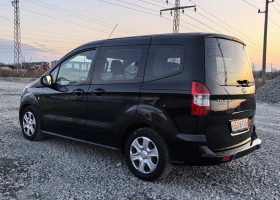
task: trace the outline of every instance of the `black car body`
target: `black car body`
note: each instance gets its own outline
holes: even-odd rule
[[[225,35],[192,33],[169,34],[113,39],[98,41],[85,44],[75,49],[62,58],[57,64],[46,72],[41,79],[37,80],[25,88],[22,95],[19,114],[24,133],[27,122],[23,118],[26,109],[32,107],[32,112],[39,123],[29,130],[35,129],[42,134],[48,134],[82,141],[120,150],[125,153],[126,143],[135,131],[143,129],[157,133],[154,140],[163,141],[168,152],[168,159],[164,157],[166,162],[181,163],[197,165],[217,164],[230,161],[260,148],[261,140],[257,138],[254,123],[254,117],[256,109],[254,81],[250,64],[246,51],[246,45],[240,40]],[[142,174],[136,171],[135,175],[146,180],[153,180],[160,177],[161,172],[154,174]],[[26,138],[31,140],[36,139],[35,135],[25,134]],[[160,156],[154,163],[161,161]],[[160,146],[157,150],[161,156]],[[146,156],[144,151],[141,159]]]

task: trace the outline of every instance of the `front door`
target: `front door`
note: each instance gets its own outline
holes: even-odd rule
[[[87,108],[87,126],[89,130],[88,135],[88,140],[110,146],[115,146],[117,134],[125,122],[135,117],[137,110],[139,97],[139,93],[143,80],[144,71],[149,45],[132,45],[128,46],[124,46],[102,47],[98,55],[93,75],[92,84],[89,89],[88,103]]]
[[[63,62],[49,74],[52,75],[54,86],[50,87],[46,87],[43,89],[42,100],[42,130],[48,132],[62,135],[68,137],[72,137],[80,139],[85,139],[84,128],[86,124],[86,111],[88,90],[90,86],[92,70],[92,61],[94,58],[96,50],[88,50],[77,53]]]

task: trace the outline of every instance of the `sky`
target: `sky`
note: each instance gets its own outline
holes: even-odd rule
[[[164,0],[55,0],[20,0],[20,5],[22,48],[22,54],[25,61],[48,61],[57,60],[74,48],[87,42],[108,38],[115,25],[118,24],[116,29],[112,34],[111,38],[163,33],[168,33],[172,32],[173,24],[173,17],[169,12],[163,12],[163,17],[160,17],[159,9],[173,7],[175,0],[169,0],[168,6]],[[262,12],[265,8],[265,0],[246,0],[250,5],[243,0],[181,0],[181,6],[188,6],[197,4],[197,10],[195,13],[193,9],[185,9],[185,14],[180,14],[180,32],[208,32],[221,33],[242,39],[246,43],[252,64],[259,70],[262,64],[262,52],[264,29],[264,14],[258,14],[258,7]],[[11,0],[0,0],[0,62],[13,63],[13,30],[14,8],[12,7]],[[269,4],[269,12],[268,31],[268,38],[267,71],[270,71],[271,62],[273,67],[280,70],[280,0],[276,0],[276,2]]]

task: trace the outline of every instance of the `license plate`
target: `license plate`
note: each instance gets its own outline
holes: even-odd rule
[[[233,121],[231,123],[232,132],[234,133],[246,130],[248,129],[248,118],[245,119]]]

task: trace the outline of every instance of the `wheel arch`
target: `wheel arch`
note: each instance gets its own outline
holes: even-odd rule
[[[23,110],[28,107],[31,106],[29,103],[27,103],[23,104],[20,108],[19,113],[19,118],[21,122],[22,119],[21,118]]]
[[[130,134],[131,134],[136,130],[144,127],[153,129],[161,135],[164,140],[166,140],[167,135],[159,127],[154,124],[150,123],[149,121],[143,120],[136,120],[125,124],[121,129],[121,130],[118,135],[117,140],[117,148],[120,149],[123,154],[124,154],[125,144]]]
[[[151,126],[150,126],[146,123],[141,122],[138,122],[134,123],[124,126],[121,131],[119,135],[118,144],[118,148],[122,150],[121,151],[124,155],[125,148],[125,144],[130,134],[131,134],[136,130],[142,128],[147,127],[151,128]]]
[[[34,95],[29,93],[29,94],[26,95],[22,97],[21,102],[20,108],[19,111],[19,118],[21,122],[21,116],[24,109],[31,106],[32,107],[33,107],[38,115],[39,117],[40,115],[40,105],[38,100]]]

